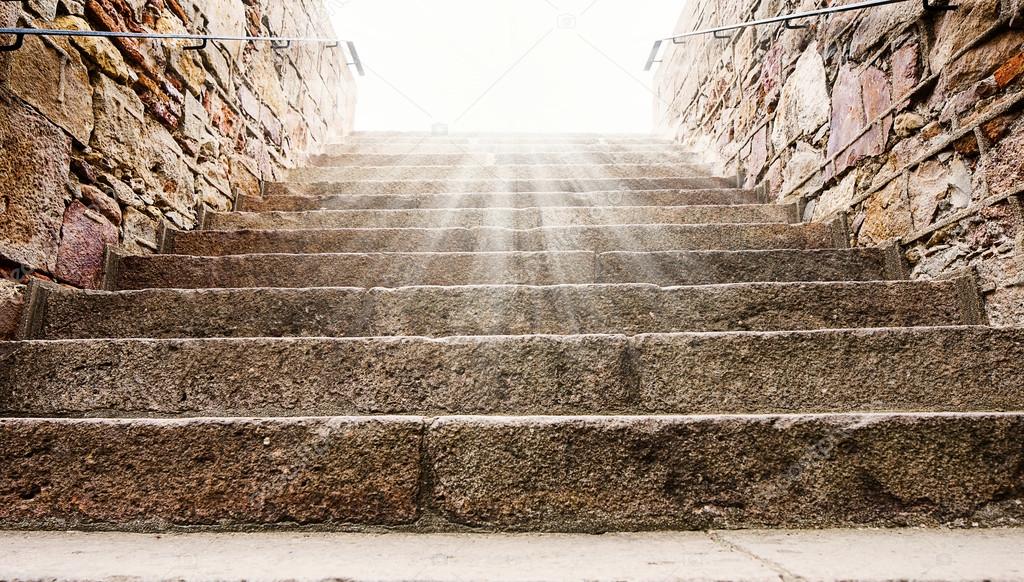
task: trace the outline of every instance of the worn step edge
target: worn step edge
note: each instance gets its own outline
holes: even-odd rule
[[[5,344],[0,377],[0,414],[11,416],[283,416],[374,414],[639,414],[790,413],[865,411],[1024,411],[1024,330],[980,327],[921,327],[771,332],[714,332],[626,335],[295,338],[37,340]]]
[[[512,208],[594,206],[669,206],[759,204],[758,194],[752,190],[730,189],[703,190],[596,191],[592,192],[540,192],[527,194],[507,193],[460,193],[381,195],[298,196],[280,195],[263,197],[240,195],[235,211],[300,211],[323,210],[397,209],[476,208],[508,207]]]
[[[418,194],[472,192],[512,192],[519,193],[542,192],[577,192],[596,191],[730,188],[738,186],[736,177],[668,177],[662,178],[585,179],[483,180],[365,180],[288,183],[275,182],[265,184],[265,195],[377,194]]]
[[[645,530],[695,530],[769,527],[1020,526],[1024,517],[1020,473],[1024,420],[1021,413],[885,414],[568,417],[439,417],[139,420],[0,420],[0,525],[7,529],[117,529],[133,531],[306,529],[310,530],[501,531],[602,532]]]
[[[357,153],[312,156],[308,161],[311,167],[333,167],[413,165],[420,166],[449,165],[453,166],[530,165],[546,165],[567,164],[571,165],[592,164],[646,164],[653,163],[709,165],[702,155],[690,152],[576,152],[563,151],[557,152],[514,153],[395,153],[391,154]]]
[[[755,331],[983,324],[983,316],[974,310],[976,293],[966,299],[962,294],[974,281],[949,281],[833,283],[759,283],[665,288],[638,284],[604,285],[414,287],[391,289],[344,288],[183,290],[179,289],[113,292],[68,291],[44,282],[48,289],[41,297],[45,305],[27,310],[39,319],[28,326],[32,333],[23,339],[278,337],[448,336],[562,334],[635,334],[692,331]]]
[[[545,226],[619,225],[628,224],[694,224],[797,223],[800,219],[797,205],[750,204],[746,205],[634,206],[549,207],[465,209],[458,208],[430,209],[317,210],[301,212],[216,212],[206,213],[203,228],[210,230],[275,229],[300,230],[315,230],[329,228],[429,228],[494,226],[519,229],[539,228]]]
[[[672,225],[658,224],[642,224],[514,229],[495,227],[449,228],[381,228],[353,229],[198,231],[185,232],[168,229],[164,234],[161,250],[166,253],[207,256],[260,253],[403,252],[431,251],[438,252],[522,251],[576,250],[601,252],[624,251],[810,249],[819,248],[846,248],[850,245],[845,221],[838,220],[830,224],[816,223],[792,224],[768,223]]]
[[[579,179],[622,179],[645,178],[699,177],[712,176],[712,165],[684,163],[646,164],[539,164],[517,165],[429,165],[345,166],[337,167],[311,166],[294,169],[288,172],[284,181],[292,183],[304,183],[340,180],[344,181],[361,180],[465,180],[469,179],[496,180]]]
[[[520,284],[536,285],[577,283],[582,284],[648,283],[667,286],[732,283],[897,280],[908,277],[897,249],[863,248],[803,250],[620,252],[595,253],[583,251],[464,253],[346,253],[324,254],[249,254],[218,256],[165,255],[127,256],[112,251],[108,257],[104,288],[111,291],[153,288],[238,288],[261,287],[290,288],[321,287],[400,287],[420,285]]]

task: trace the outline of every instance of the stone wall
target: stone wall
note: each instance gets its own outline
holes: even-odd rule
[[[1019,0],[956,0],[958,11],[930,12],[915,1],[803,21],[806,28],[795,30],[772,25],[746,30],[727,39],[700,36],[669,47],[657,76],[657,127],[713,155],[725,171],[738,173],[747,186],[759,185],[773,200],[804,203],[804,219],[818,221],[846,213],[854,245],[876,245],[899,240],[916,278],[938,278],[971,268],[978,271],[993,324],[1024,324],[1024,267],[1021,195],[1024,190],[1024,51],[1024,3]],[[813,0],[690,0],[679,22],[676,33],[845,3]]]
[[[85,289],[100,285],[104,247],[113,243],[137,255],[156,251],[157,225],[162,221],[181,229],[195,228],[201,208],[228,210],[239,194],[259,194],[261,181],[269,181],[350,131],[355,101],[355,86],[342,49],[302,43],[277,51],[265,43],[212,42],[200,50],[184,50],[190,42],[125,39],[27,37],[21,50],[0,54],[0,272],[0,335],[10,330],[11,303],[19,301],[20,283],[33,276]],[[28,0],[0,2],[0,26],[230,35],[335,37],[321,0]]]

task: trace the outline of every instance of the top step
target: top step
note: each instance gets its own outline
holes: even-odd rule
[[[465,135],[398,134],[390,136],[370,135],[354,135],[346,139],[345,143],[352,144],[409,143],[407,144],[430,143],[467,145],[480,144],[552,144],[597,145],[650,144],[665,145],[673,144],[672,140],[651,136],[628,136],[614,135],[602,136],[532,135],[510,136],[491,135],[469,136]]]
[[[590,153],[612,154],[629,153],[670,153],[691,151],[678,144],[667,142],[644,142],[609,144],[589,144],[554,142],[459,143],[425,140],[414,140],[410,142],[383,141],[379,142],[355,142],[328,146],[323,154],[330,156],[353,154],[375,155],[380,154],[396,155],[423,154],[435,155],[474,154],[490,153],[497,154],[542,154],[565,153],[575,154]]]

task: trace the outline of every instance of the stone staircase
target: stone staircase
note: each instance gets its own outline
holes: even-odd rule
[[[256,530],[294,526],[338,530],[606,532],[619,530],[796,527],[1021,525],[1024,506],[1024,331],[987,327],[974,280],[909,281],[897,249],[850,249],[844,223],[801,224],[796,207],[765,204],[670,143],[639,136],[468,136],[357,135],[257,197],[243,197],[236,212],[206,214],[199,232],[164,231],[158,256],[109,255],[106,292],[85,292],[34,283],[20,341],[0,346],[0,526],[10,529],[90,528],[141,531],[199,528]]]

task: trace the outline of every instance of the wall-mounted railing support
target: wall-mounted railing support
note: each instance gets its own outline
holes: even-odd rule
[[[11,44],[5,45],[0,46],[0,52],[10,52],[18,50],[23,47],[25,34],[15,34],[15,40]]]
[[[748,21],[736,24],[698,30],[673,36],[658,40],[654,45],[645,67],[644,71],[650,71],[654,63],[663,62],[658,57],[664,42],[670,40],[674,44],[682,44],[685,39],[698,36],[712,35],[716,38],[723,39],[732,37],[730,32],[758,26],[781,23],[786,29],[798,29],[807,28],[807,25],[794,25],[791,21],[831,15],[837,13],[862,10],[883,6],[907,2],[911,0],[866,0],[861,2],[762,19]],[[926,11],[943,12],[957,9],[957,5],[938,4],[931,0],[921,0],[923,6]]]
[[[338,49],[343,41],[347,44],[351,62],[346,57],[346,65],[355,66],[360,76],[365,76],[364,69],[353,42],[313,37],[271,37],[146,33],[111,31],[44,29],[35,28],[0,28],[0,36],[11,35],[15,37],[14,43],[0,46],[0,52],[10,52],[23,48],[25,36],[47,37],[110,38],[126,38],[160,40],[174,40],[191,41],[195,43],[182,48],[185,50],[198,50],[205,49],[211,41],[220,42],[266,42],[275,50],[287,49],[294,44],[320,44],[323,48]]]

